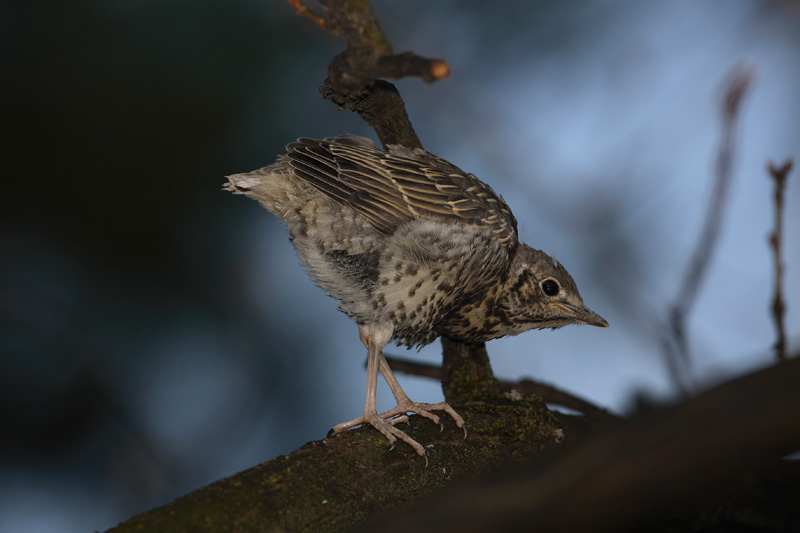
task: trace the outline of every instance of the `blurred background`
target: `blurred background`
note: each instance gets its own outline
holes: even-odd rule
[[[365,355],[354,324],[305,276],[279,222],[254,202],[222,191],[223,176],[268,165],[295,138],[355,133],[375,137],[356,115],[338,110],[318,94],[328,63],[344,43],[295,15],[286,1],[256,0],[8,2],[0,6],[0,36],[3,184],[0,235],[0,531],[65,532],[104,529],[153,506],[323,437],[332,425],[361,413],[366,383]],[[454,73],[433,86],[414,78],[397,82],[424,147],[484,179],[506,198],[518,218],[523,241],[554,254],[572,272],[588,305],[608,319],[612,327],[533,332],[488,344],[495,371],[505,379],[533,378],[551,383],[622,414],[633,409],[639,396],[671,402],[682,388],[695,391],[773,362],[774,329],[769,313],[774,272],[766,237],[773,225],[772,186],[764,165],[800,155],[800,3],[787,0],[538,2],[404,1],[373,0],[374,8],[394,50],[447,59]],[[720,112],[724,79],[743,60],[757,78],[741,109],[729,201],[715,255],[687,322],[691,361],[679,374],[671,370],[659,340],[708,208],[721,133]],[[794,169],[786,193],[786,289],[790,349],[800,347],[800,173]],[[410,397],[426,402],[442,399],[437,382],[400,375]],[[434,364],[440,360],[439,341],[417,353],[392,346],[386,352]],[[392,397],[384,386],[378,403],[389,409]]]

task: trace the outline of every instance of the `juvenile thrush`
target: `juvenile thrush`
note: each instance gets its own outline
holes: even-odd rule
[[[289,237],[306,269],[317,285],[341,302],[339,309],[356,321],[361,339],[368,351],[366,400],[363,415],[333,427],[336,433],[367,423],[377,428],[393,445],[399,438],[425,457],[424,447],[396,426],[414,412],[439,424],[435,410],[446,411],[467,434],[463,418],[445,402],[433,404],[413,402],[403,391],[381,351],[392,340],[409,347],[427,345],[440,336],[475,343],[536,329],[582,324],[606,327],[608,322],[585,306],[573,280],[564,267],[548,254],[519,242],[516,219],[503,199],[475,176],[422,149],[389,146],[389,152],[378,149],[371,140],[350,134],[321,140],[302,138],[288,145],[287,152],[272,165],[250,172],[229,176],[225,189],[253,198],[286,223]],[[397,401],[397,407],[379,414],[376,408],[378,372],[382,374]]]

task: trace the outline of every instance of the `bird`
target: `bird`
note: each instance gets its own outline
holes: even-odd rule
[[[570,274],[556,259],[519,241],[516,219],[504,199],[478,178],[443,159],[420,148],[390,145],[384,151],[365,137],[349,134],[321,139],[300,138],[286,146],[286,152],[271,165],[249,172],[227,176],[226,190],[253,199],[286,223],[288,236],[308,274],[320,288],[340,302],[339,309],[356,322],[360,337],[367,350],[367,393],[362,415],[332,427],[332,435],[368,423],[386,437],[393,448],[399,438],[427,460],[425,448],[396,425],[408,421],[408,413],[415,413],[442,426],[437,410],[448,414],[467,435],[464,419],[447,403],[412,402],[396,379],[382,351],[393,340],[400,346],[421,347],[442,336],[469,343],[480,343],[533,329],[556,328],[575,323],[608,328],[608,322],[585,305]],[[376,398],[379,373],[384,377],[398,405],[382,414],[377,411]]]

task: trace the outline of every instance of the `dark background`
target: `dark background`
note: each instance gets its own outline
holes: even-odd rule
[[[360,413],[365,388],[364,351],[352,323],[304,275],[279,223],[253,202],[221,191],[224,175],[266,166],[294,138],[370,132],[356,115],[337,110],[317,94],[328,64],[344,43],[294,15],[285,1],[115,2],[102,0],[69,2],[5,2],[0,9],[0,37],[3,183],[0,235],[0,531],[83,531],[102,528],[198,487],[324,436],[332,425]],[[772,325],[767,311],[772,288],[772,268],[765,237],[772,224],[771,187],[763,165],[800,153],[800,8],[790,1],[519,3],[374,1],[375,10],[395,50],[448,59],[454,75],[432,86],[412,78],[397,83],[424,146],[489,182],[514,208],[524,240],[557,256],[572,272],[588,305],[610,320],[612,329],[569,328],[492,342],[489,347],[497,373],[509,379],[530,376],[554,383],[611,409],[627,412],[638,394],[670,401],[681,387],[695,389],[771,362]],[[719,109],[724,79],[742,59],[758,78],[742,107],[731,195],[720,243],[690,322],[691,364],[671,375],[657,340],[695,241],[708,200],[720,134]],[[789,345],[796,349],[800,328],[797,170],[793,172],[787,192],[786,247]],[[436,383],[401,376],[412,398],[434,402],[442,395]],[[436,343],[418,355],[390,347],[389,352],[435,363],[440,345]]]

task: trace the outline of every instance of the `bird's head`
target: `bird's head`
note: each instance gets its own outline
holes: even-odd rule
[[[609,327],[607,321],[586,307],[572,278],[565,268],[557,260],[541,251],[520,243],[509,270],[509,275],[497,301],[498,313],[504,314],[509,330],[505,335],[514,335],[530,329],[557,328],[571,324],[584,324],[602,327]]]

